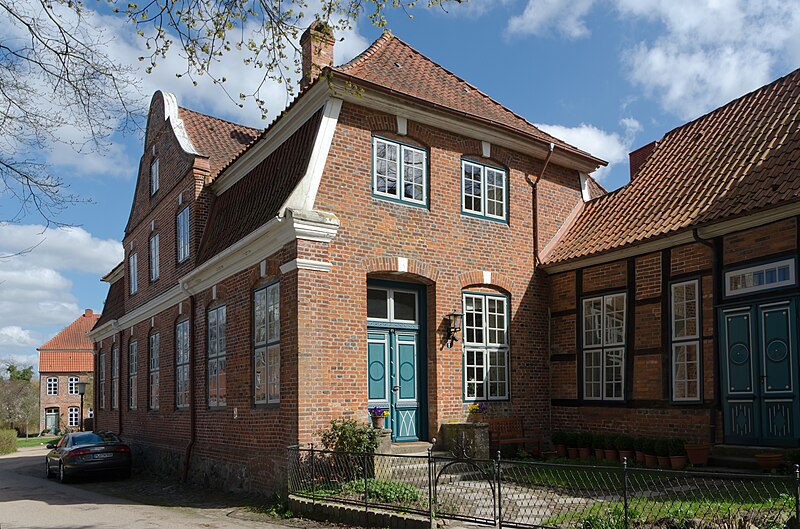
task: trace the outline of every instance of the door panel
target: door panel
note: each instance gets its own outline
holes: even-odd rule
[[[794,443],[796,436],[796,427],[798,411],[796,389],[793,379],[796,368],[796,333],[795,320],[796,316],[793,301],[765,304],[759,306],[760,340],[761,351],[760,360],[761,376],[760,376],[762,400],[762,437],[769,444],[787,445]]]
[[[390,333],[388,332],[372,332],[368,333],[368,399],[370,408],[377,406],[386,409],[390,408],[390,389],[389,385],[390,381],[389,371],[390,365],[389,359],[390,341]]]
[[[727,442],[740,443],[755,442],[760,434],[760,423],[759,410],[756,404],[755,369],[756,365],[753,359],[753,321],[751,307],[728,311],[724,311],[721,318],[723,387],[724,399],[725,438]]]
[[[396,441],[414,441],[419,440],[418,427],[419,419],[417,393],[417,333],[395,333],[396,351],[396,360],[394,364],[392,375],[393,382],[396,389],[393,402],[394,414],[393,434]]]

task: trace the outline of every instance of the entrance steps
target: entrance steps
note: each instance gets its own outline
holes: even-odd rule
[[[712,447],[709,457],[709,466],[756,471],[761,470],[755,458],[755,454],[774,453],[783,453],[787,455],[789,450],[782,448],[758,446],[730,445],[720,444]],[[783,463],[789,463],[785,459]]]
[[[404,455],[427,456],[428,450],[433,446],[430,442],[418,441],[416,442],[392,443],[390,453],[393,455]]]
[[[405,443],[393,443],[389,454],[393,456],[410,456],[408,457],[392,457],[384,458],[380,473],[384,479],[392,479],[412,484],[419,487],[426,487],[428,482],[428,463],[427,458],[428,450],[433,444],[426,442],[409,442]],[[478,479],[482,479],[481,474],[472,468],[459,463],[446,468],[438,478],[438,484],[445,484]],[[433,457],[452,458],[452,454],[444,451],[432,451]],[[441,469],[442,462],[437,461],[437,471]]]

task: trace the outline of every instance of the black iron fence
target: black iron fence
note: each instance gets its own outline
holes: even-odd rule
[[[289,448],[288,490],[290,494],[320,501],[339,503],[424,515],[429,517],[462,520],[481,524],[525,528],[534,527],[596,529],[662,528],[667,529],[771,529],[796,528],[800,505],[800,471],[797,466],[790,475],[773,475],[726,473],[703,471],[670,471],[640,468],[621,463],[617,466],[597,466],[497,459],[482,460],[441,457],[430,452],[426,456],[350,453],[316,449],[312,446]]]

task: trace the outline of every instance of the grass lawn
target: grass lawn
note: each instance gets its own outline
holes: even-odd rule
[[[28,447],[40,446],[44,446],[49,443],[53,442],[59,438],[57,437],[33,437],[29,438],[17,438],[17,448]]]

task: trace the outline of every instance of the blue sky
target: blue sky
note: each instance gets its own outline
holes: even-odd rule
[[[780,1],[739,2],[734,0],[474,0],[470,3],[428,10],[421,6],[412,10],[413,21],[399,11],[388,15],[389,28],[406,42],[521,115],[564,140],[611,162],[610,167],[596,176],[610,190],[628,182],[627,152],[661,137],[667,131],[800,66],[800,4]],[[0,359],[12,356],[24,362],[35,363],[35,348],[89,307],[101,311],[107,286],[98,279],[122,258],[119,244],[129,212],[141,149],[140,135],[121,136],[103,153],[77,153],[60,144],[44,155],[75,192],[93,201],[72,207],[57,220],[78,226],[71,230],[49,230],[42,234],[41,219],[31,215],[15,225],[0,226],[0,255],[41,243],[30,253],[12,260],[0,260]],[[202,80],[197,88],[174,75],[183,65],[174,53],[150,75],[140,72],[144,104],[156,88],[176,93],[180,105],[259,128],[266,125],[251,104],[241,110],[222,96],[217,88]],[[110,55],[141,69],[135,59],[142,45],[129,26],[109,14],[92,13],[86,15],[107,28],[111,36]],[[335,46],[337,64],[350,59],[381,34],[364,19]],[[241,57],[231,56],[218,67],[228,77],[232,93],[259,80],[259,73],[241,65]],[[287,102],[279,87],[268,87],[266,94],[272,118]]]

